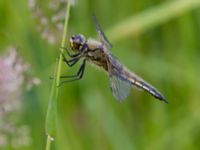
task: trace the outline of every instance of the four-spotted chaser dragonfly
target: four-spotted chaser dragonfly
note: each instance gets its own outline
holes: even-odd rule
[[[61,82],[61,83],[74,81],[82,78],[85,68],[86,62],[88,62],[94,64],[99,67],[102,68],[108,73],[110,82],[110,87],[113,95],[117,100],[121,101],[127,97],[129,95],[131,86],[132,85],[138,88],[142,89],[161,101],[167,102],[167,101],[164,96],[160,95],[162,94],[152,86],[145,81],[134,73],[130,71],[118,61],[118,59],[112,55],[110,50],[112,46],[105,35],[100,26],[95,16],[93,16],[93,20],[95,24],[97,33],[98,33],[99,41],[90,38],[86,40],[84,36],[82,34],[72,35],[69,41],[71,50],[75,53],[71,54],[67,48],[64,48],[71,59],[67,60],[63,53],[63,61],[70,67],[77,63],[81,58],[82,62],[82,63],[76,75],[70,76],[61,76],[61,78],[70,78],[70,80],[68,80]]]

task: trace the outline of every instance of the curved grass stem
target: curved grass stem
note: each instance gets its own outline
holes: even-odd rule
[[[59,58],[56,64],[56,66],[54,74],[55,80],[54,78],[53,82],[50,95],[48,107],[46,118],[46,122],[45,124],[46,128],[47,140],[46,146],[46,150],[50,150],[51,148],[51,144],[54,138],[55,138],[56,132],[57,114],[57,108],[58,90],[60,88],[58,88],[60,80],[60,76],[62,64],[62,55],[63,49],[61,49],[61,53],[59,54]],[[67,6],[66,11],[64,27],[63,35],[61,45],[61,47],[64,47],[65,45],[66,38],[68,25],[70,9],[71,7],[70,1],[69,0]]]

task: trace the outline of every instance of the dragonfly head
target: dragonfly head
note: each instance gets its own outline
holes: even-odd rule
[[[85,42],[85,37],[81,34],[77,34],[79,35],[72,35],[69,41],[70,42],[70,46],[72,50],[77,51],[79,51]]]

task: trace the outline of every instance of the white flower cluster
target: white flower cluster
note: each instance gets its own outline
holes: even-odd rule
[[[29,7],[32,12],[34,19],[36,19],[37,23],[37,27],[36,28],[41,35],[42,38],[48,41],[48,43],[53,44],[54,44],[60,40],[62,36],[64,20],[65,16],[66,6],[68,4],[69,0],[54,0],[50,1],[47,5],[44,6],[48,8],[41,9],[40,1],[34,0],[29,0],[29,4],[28,2]],[[70,0],[71,5],[75,5],[75,0]],[[45,10],[47,11],[49,12],[45,12]]]
[[[37,84],[39,83],[39,79],[35,78],[35,80],[33,77],[33,81],[26,80],[26,74],[29,70],[29,65],[27,65],[17,53],[17,51],[15,47],[11,47],[7,49],[6,48],[6,53],[4,55],[0,56],[0,149],[4,149],[9,145],[14,149],[25,147],[31,144],[30,130],[29,126],[25,125],[20,125],[22,126],[17,125],[18,119],[16,119],[20,116],[22,105],[22,96],[25,89],[23,85],[27,86],[30,84]]]

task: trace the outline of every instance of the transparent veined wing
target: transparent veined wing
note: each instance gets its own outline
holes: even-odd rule
[[[125,99],[129,94],[130,93],[131,83],[129,81],[122,79],[117,76],[111,74],[109,75],[110,79],[109,77],[110,83],[110,87],[113,95],[117,100],[121,101]]]
[[[122,66],[116,58],[115,60],[111,54],[108,58],[108,63],[107,61],[108,69],[110,83],[110,87],[113,95],[117,100],[122,101],[124,99],[129,95],[131,86],[131,82],[127,80],[123,77],[122,72],[121,72],[123,68]]]
[[[122,66],[120,62],[111,54],[108,57],[108,58],[110,66],[108,64],[109,71],[111,74],[115,74],[124,80],[129,82],[132,85],[141,89],[142,89],[150,94],[156,98],[167,103],[167,101],[165,97],[154,87],[140,77],[135,74],[136,73],[131,72],[126,68]]]
[[[113,48],[112,47],[112,44],[111,44],[106,36],[102,30],[100,24],[99,24],[95,15],[94,14],[92,18],[93,18],[94,25],[95,23],[96,30],[100,39],[101,42],[109,49]]]

